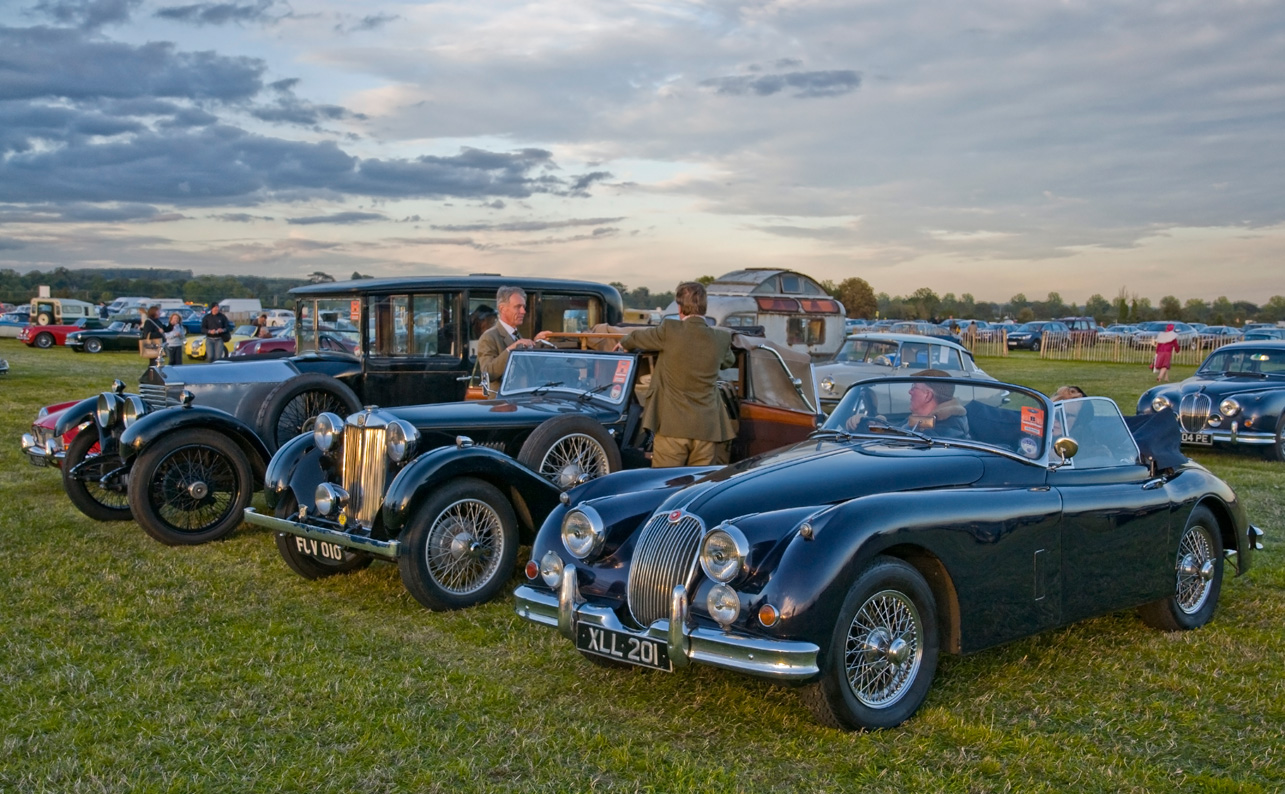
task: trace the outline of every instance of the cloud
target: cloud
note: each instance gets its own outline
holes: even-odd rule
[[[40,205],[18,204],[0,205],[0,223],[71,223],[94,222],[100,223],[147,222],[177,220],[183,217],[170,213],[163,213],[154,206],[142,203],[95,204],[90,203],[75,203],[62,205],[48,204]]]
[[[32,8],[35,13],[43,15],[65,25],[73,25],[89,31],[109,24],[120,24],[128,21],[134,8],[140,4],[141,0],[43,0]]]
[[[0,250],[19,250],[26,247],[26,243],[22,241],[4,238],[0,238]]]
[[[275,221],[274,217],[270,216],[254,215],[246,213],[222,213],[212,215],[209,217],[226,222],[239,223],[249,223],[257,221]]]
[[[379,13],[379,14],[368,15],[354,22],[340,22],[333,27],[337,33],[347,34],[370,31],[382,28],[390,22],[401,19],[400,15]]]
[[[173,21],[190,23],[198,26],[251,23],[256,22],[275,23],[290,15],[288,8],[279,12],[275,11],[276,3],[272,0],[258,0],[258,2],[246,4],[230,3],[201,3],[179,6],[169,6],[161,8],[154,13],[155,17]]]
[[[212,99],[226,102],[247,100],[263,89],[262,76],[266,68],[262,60],[245,57],[228,57],[209,52],[179,52],[171,42],[153,42],[137,46],[87,37],[83,32],[68,29],[0,27],[0,100],[64,99],[69,100],[184,98],[193,100]]]
[[[570,219],[558,221],[517,221],[497,223],[487,223],[444,225],[435,225],[430,227],[441,231],[458,232],[528,232],[584,226],[597,226],[621,222],[623,217],[604,218]]]
[[[751,75],[730,76],[706,79],[698,83],[701,87],[713,89],[715,93],[722,95],[741,96],[746,95],[769,96],[791,89],[795,98],[833,97],[857,91],[861,84],[861,77],[858,72],[850,70],[795,72],[757,76]]]
[[[298,225],[331,224],[346,225],[378,220],[385,220],[386,216],[379,213],[348,211],[324,216],[313,216],[287,219],[287,224]]]

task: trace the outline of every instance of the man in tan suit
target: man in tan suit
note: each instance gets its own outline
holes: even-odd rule
[[[515,349],[533,347],[535,342],[528,338],[522,338],[519,329],[525,319],[527,297],[525,291],[519,287],[502,286],[497,291],[496,297],[499,320],[479,337],[477,352],[478,373],[488,375],[492,388],[498,388],[508,362],[510,352]],[[550,332],[542,331],[536,335],[536,340],[543,340]]]
[[[727,462],[729,443],[736,435],[736,428],[723,403],[716,383],[720,369],[734,366],[730,331],[708,327],[704,316],[707,306],[706,288],[698,282],[684,282],[676,288],[680,320],[664,320],[659,326],[635,330],[620,341],[623,349],[659,351],[644,409],[644,427],[654,432],[652,467],[722,464]]]

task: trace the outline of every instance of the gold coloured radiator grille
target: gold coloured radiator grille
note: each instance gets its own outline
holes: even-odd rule
[[[356,415],[345,423],[342,456],[342,486],[349,495],[349,502],[345,512],[350,520],[367,529],[372,526],[382,504],[388,467],[385,453],[386,425],[382,422],[366,422],[365,426],[354,424],[352,419],[368,420],[372,417],[367,413]]]
[[[635,620],[642,626],[648,626],[658,619],[669,617],[671,596],[675,586],[679,584],[689,585],[704,530],[703,522],[696,516],[680,510],[656,514],[648,523],[640,535],[628,578],[628,606]]]

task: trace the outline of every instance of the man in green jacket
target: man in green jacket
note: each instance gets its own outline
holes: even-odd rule
[[[659,351],[647,396],[643,417],[644,427],[654,432],[652,467],[722,464],[727,462],[730,441],[736,436],[736,425],[725,408],[716,384],[720,369],[735,366],[735,359],[731,349],[732,334],[724,329],[712,328],[706,322],[707,297],[704,285],[696,282],[684,282],[677,287],[675,297],[679,310],[679,320],[665,320],[658,326],[634,330],[620,342],[625,350]]]

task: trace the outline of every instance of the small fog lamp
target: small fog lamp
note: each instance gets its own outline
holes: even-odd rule
[[[550,550],[541,558],[539,573],[546,585],[555,590],[559,588],[561,584],[564,570],[564,563],[554,551]]]
[[[739,617],[741,607],[739,595],[733,588],[725,584],[717,584],[710,589],[706,602],[709,613],[719,624],[725,628],[730,625]]]

